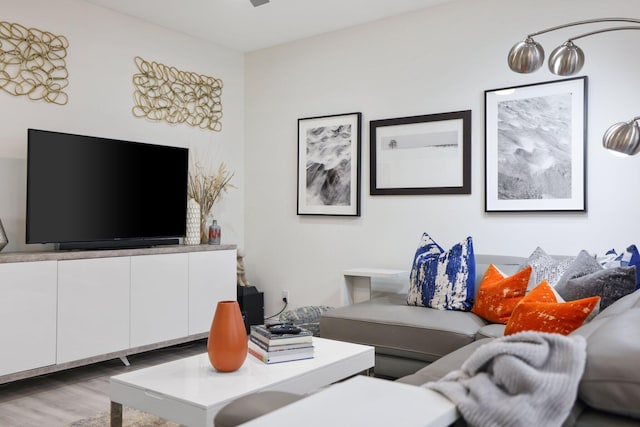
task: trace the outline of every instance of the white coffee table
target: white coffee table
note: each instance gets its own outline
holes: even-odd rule
[[[313,337],[315,350],[313,359],[266,365],[249,354],[241,369],[230,373],[219,373],[211,366],[206,353],[111,377],[110,381],[111,413],[111,426],[122,426],[122,405],[141,410],[190,427],[195,426],[212,427],[215,414],[226,404],[242,396],[258,391],[273,390],[304,394],[370,369],[374,366],[374,347]]]

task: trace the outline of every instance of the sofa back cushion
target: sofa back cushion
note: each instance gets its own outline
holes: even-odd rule
[[[488,268],[492,264],[505,275],[512,275],[521,270],[521,266],[527,259],[523,257],[485,254],[475,254],[476,274],[475,284],[479,284]],[[477,285],[476,287],[476,293],[477,291]]]

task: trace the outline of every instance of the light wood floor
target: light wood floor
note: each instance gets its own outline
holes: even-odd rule
[[[119,359],[99,363],[92,365],[0,385],[0,427],[60,427],[83,418],[87,418],[110,409],[109,389],[109,380],[111,376],[189,356],[206,352],[206,339],[190,343],[157,350],[128,357],[131,366],[125,367]]]

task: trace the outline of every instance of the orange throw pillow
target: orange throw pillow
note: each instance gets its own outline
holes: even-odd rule
[[[543,281],[520,301],[514,310],[505,328],[504,336],[523,331],[532,331],[563,334],[567,335],[582,325],[590,314],[599,305],[600,296],[591,297],[573,301],[558,303],[551,287],[547,282]]]
[[[490,264],[479,285],[474,305],[471,311],[481,317],[491,322],[505,324],[507,323],[515,307],[522,299],[525,295],[529,279],[532,271],[532,267],[528,266],[515,274],[507,277],[492,264]]]
[[[527,294],[525,299],[523,301],[535,302],[556,303],[558,302],[556,294],[551,286],[547,281],[548,280],[543,280]]]

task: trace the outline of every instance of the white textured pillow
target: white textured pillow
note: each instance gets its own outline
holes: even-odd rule
[[[570,257],[561,259],[557,259],[549,255],[541,248],[537,247],[535,251],[530,255],[523,265],[520,266],[520,270],[530,264],[533,269],[527,288],[527,292],[531,291],[535,287],[544,280],[547,280],[550,286],[554,287],[573,262],[576,257]]]

